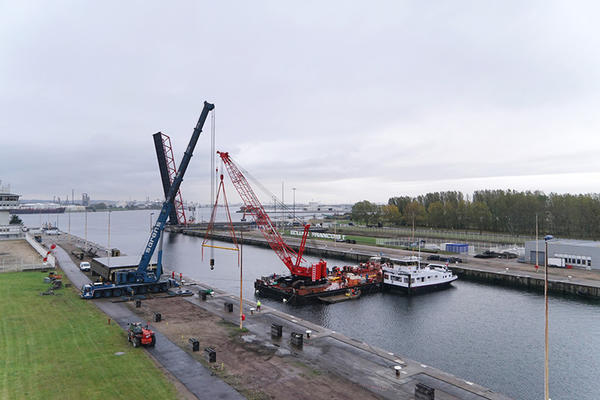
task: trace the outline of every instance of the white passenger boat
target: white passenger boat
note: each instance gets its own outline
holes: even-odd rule
[[[413,256],[399,259],[382,260],[383,282],[384,289],[395,289],[411,293],[422,291],[438,289],[448,286],[458,278],[446,265],[440,264],[421,264],[420,258]]]

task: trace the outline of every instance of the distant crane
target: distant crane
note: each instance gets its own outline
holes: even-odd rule
[[[310,227],[310,224],[304,225],[304,230],[300,246],[297,253],[287,245],[267,214],[245,177],[240,170],[234,163],[227,152],[217,152],[226,167],[231,180],[238,193],[242,199],[245,205],[245,213],[251,215],[254,219],[259,229],[269,245],[290,271],[293,277],[304,280],[315,282],[325,278],[327,274],[326,262],[322,260],[315,264],[307,266],[306,261],[302,257]]]

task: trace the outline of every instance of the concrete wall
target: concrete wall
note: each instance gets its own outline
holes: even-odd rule
[[[42,256],[42,258],[46,257],[47,253],[48,253],[48,249],[47,249],[35,240],[31,234],[27,233],[25,236],[25,238],[30,245]],[[56,258],[51,253],[49,256],[48,254],[48,259],[47,264],[53,268],[55,268],[56,264]]]
[[[451,269],[455,273],[462,279],[468,279],[482,281],[507,286],[520,287],[543,292],[544,288],[544,283],[543,274],[538,277],[523,275],[518,275],[511,273],[485,271],[463,266],[452,266]],[[600,286],[590,286],[574,283],[567,280],[549,280],[548,285],[549,292],[561,294],[574,295],[589,298],[600,299]]]
[[[464,279],[478,281],[506,286],[519,287],[539,291],[544,291],[544,281],[543,276],[538,277],[525,275],[519,275],[512,272],[501,271],[497,272],[479,270],[475,267],[457,264],[451,266],[452,271]],[[561,281],[557,280],[549,280],[548,287],[550,292],[561,294],[578,296],[595,299],[600,299],[600,286],[589,286],[571,282],[568,280]],[[307,245],[305,249],[305,254],[311,254],[319,257],[332,258],[336,258],[349,261],[355,263],[366,261],[375,254],[352,250],[348,251],[332,248],[323,249],[313,248]],[[244,238],[244,243],[264,247],[270,247],[264,240],[253,238]],[[232,242],[231,236],[226,235],[212,234],[213,239]],[[179,232],[187,235],[204,237],[204,232],[185,231],[181,230]],[[535,252],[535,242],[533,242],[533,248]]]

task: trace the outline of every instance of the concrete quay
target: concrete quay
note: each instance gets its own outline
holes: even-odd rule
[[[244,327],[249,330],[248,341],[267,348],[278,348],[277,354],[286,357],[293,357],[318,370],[324,370],[342,377],[361,386],[379,398],[404,400],[415,399],[415,386],[420,383],[434,389],[436,400],[466,399],[471,400],[509,400],[506,396],[472,382],[467,381],[435,368],[373,346],[267,306],[263,305],[260,312],[256,312],[256,302],[243,300],[243,311],[246,316]],[[200,283],[187,280],[188,284],[204,289],[213,289],[214,293],[204,301],[197,296],[184,298],[188,301],[234,324],[239,323],[239,314],[237,313],[238,297]],[[292,332],[303,334],[303,346],[297,346],[291,343],[290,336]],[[271,336],[271,324],[282,325],[282,338],[276,338]],[[227,312],[222,305],[229,302],[235,304],[236,312]],[[310,337],[305,333],[310,330]]]
[[[484,282],[496,285],[501,285],[543,291],[544,287],[544,277],[543,266],[537,272],[532,264],[519,263],[513,259],[481,259],[460,255],[464,263],[451,265],[451,269],[462,279]],[[416,252],[404,250],[357,244],[338,243],[330,241],[323,241],[311,239],[306,244],[305,253],[313,256],[327,258],[334,258],[355,263],[366,262],[371,256],[383,254],[392,257],[400,257],[410,255],[416,255]],[[563,295],[571,295],[591,299],[600,299],[600,271],[591,271],[580,269],[569,269],[550,267],[548,281],[549,292]],[[244,237],[244,243],[264,247],[270,247],[264,238],[255,232],[248,232]],[[178,228],[168,228],[172,232],[186,235],[204,237],[205,232],[192,229]],[[233,241],[227,233],[211,233],[213,239],[223,241]],[[286,237],[286,242],[295,249],[300,243],[300,239]]]
[[[256,312],[257,306],[254,301],[243,300],[243,313],[247,316],[243,326],[248,330],[245,340],[262,347],[270,349],[276,348],[278,357],[290,358],[320,371],[326,371],[358,385],[373,394],[375,398],[410,400],[415,399],[415,387],[421,383],[435,390],[435,400],[510,400],[506,396],[472,382],[467,381],[435,368],[373,346],[294,316],[263,305],[260,312]],[[147,351],[180,381],[192,393],[199,398],[203,398],[207,385],[213,387],[212,398],[238,398],[240,394],[210,374],[204,366],[192,360],[184,349],[178,348],[165,337],[161,336],[161,345]],[[183,299],[233,324],[239,323],[239,313],[225,311],[224,303],[240,304],[238,297],[185,277],[186,286],[198,293],[198,289],[213,289],[214,293],[204,301],[197,295]],[[77,287],[90,281],[77,267],[68,253],[58,246],[57,253],[60,266]],[[136,318],[123,303],[113,303],[104,299],[96,302],[97,306],[123,326],[129,321]],[[303,335],[303,346],[292,345],[290,338],[291,331]],[[58,240],[52,240],[63,245],[71,244],[79,238],[72,235],[65,235]],[[282,325],[282,338],[276,338],[271,336],[272,324]],[[310,390],[306,389],[306,398],[310,398]],[[169,346],[168,351],[160,346]],[[310,330],[310,338],[306,333]]]

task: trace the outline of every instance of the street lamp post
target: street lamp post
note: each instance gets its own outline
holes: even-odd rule
[[[296,189],[294,186],[293,191],[293,218],[292,225],[295,221],[295,195]]]
[[[111,255],[110,244],[110,235],[111,231],[110,224],[111,211],[109,208],[108,213],[108,227],[107,231],[108,231],[107,245],[108,261],[108,265],[110,269],[110,259]]]
[[[549,400],[549,372],[548,368],[549,354],[549,333],[548,322],[549,316],[548,293],[548,242],[553,239],[553,235],[547,235],[544,237],[545,243],[545,284],[544,288],[545,306],[545,380],[544,378],[545,386],[545,400]]]
[[[150,232],[152,231],[152,227],[153,227],[152,223],[152,219],[154,214],[152,211],[150,214]]]
[[[85,251],[87,251],[87,244],[88,246],[87,239],[87,207],[86,205],[85,212],[85,228],[84,226],[85,234]]]

